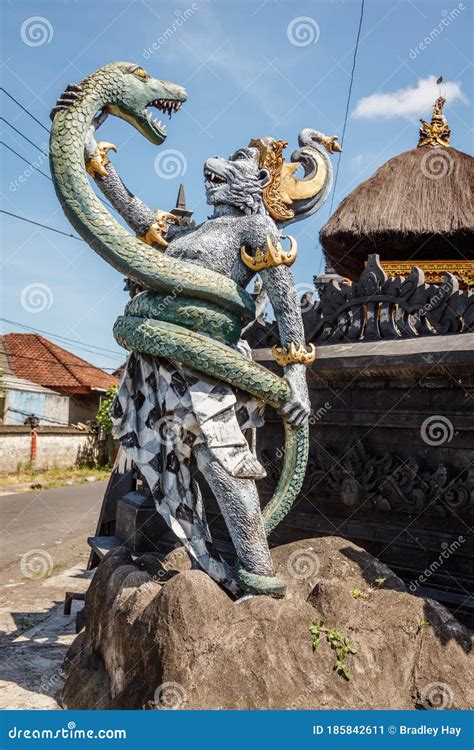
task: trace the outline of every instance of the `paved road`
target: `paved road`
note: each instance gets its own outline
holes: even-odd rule
[[[107,481],[100,481],[68,487],[8,495],[0,497],[0,563],[2,567],[17,561],[19,556],[33,549],[43,548],[47,549],[55,545],[63,545],[68,537],[88,536],[94,534]]]

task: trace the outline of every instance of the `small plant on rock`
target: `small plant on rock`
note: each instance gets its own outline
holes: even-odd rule
[[[357,652],[349,643],[340,631],[330,628],[325,628],[323,620],[314,620],[311,625],[310,630],[312,638],[312,645],[313,651],[316,651],[320,644],[322,635],[325,635],[327,641],[336,654],[336,660],[334,666],[334,670],[343,677],[346,681],[350,681],[350,674],[345,663],[346,657],[350,654],[354,656]]]

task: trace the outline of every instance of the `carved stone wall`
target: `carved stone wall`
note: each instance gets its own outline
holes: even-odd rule
[[[380,264],[378,255],[370,255],[358,283],[348,283],[335,279],[321,285],[315,277],[315,286],[320,298],[313,302],[312,294],[305,294],[301,301],[307,341],[320,344],[342,341],[354,342],[363,341],[392,340],[459,333],[474,331],[474,293],[468,290],[460,291],[458,278],[446,272],[443,282],[427,284],[422,270],[414,267],[408,276],[388,278]],[[257,348],[270,346],[278,342],[278,332],[275,324],[261,319],[254,324],[247,337],[252,347]]]
[[[448,336],[431,336],[369,342],[327,344],[317,347],[317,359],[308,374],[312,407],[309,464],[302,493],[287,518],[271,536],[272,545],[319,535],[340,535],[368,549],[396,570],[415,591],[427,593],[449,605],[464,620],[472,619],[473,607],[465,591],[472,591],[474,575],[474,543],[470,529],[474,516],[474,332]],[[263,503],[270,498],[281,468],[283,437],[281,418],[269,408],[265,426],[258,431],[257,443],[260,457],[267,470],[267,478],[259,484]],[[269,348],[253,350],[255,358],[266,366],[273,367]],[[212,524],[222,527],[221,520],[216,516]]]

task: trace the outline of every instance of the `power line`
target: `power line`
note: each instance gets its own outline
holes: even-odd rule
[[[26,222],[60,234],[80,241],[84,241],[83,239],[72,234],[69,234],[63,231],[43,224],[27,218],[7,211],[3,209],[0,209],[0,213],[3,213],[7,215]]]
[[[25,140],[39,151],[46,157],[49,155],[39,146],[32,141],[5,118],[2,116],[0,116],[0,121],[3,121],[7,125]]]
[[[40,329],[25,325],[15,321],[0,317],[0,321],[1,321],[10,325],[14,325],[33,332],[42,334],[70,343],[76,344],[80,346],[84,346],[84,342],[78,341],[64,336]],[[95,349],[100,352],[103,352],[117,356],[120,356],[119,352],[111,350],[91,344],[87,344],[88,347]]]
[[[39,146],[32,141],[25,135],[2,116],[0,120],[4,122],[17,133],[29,143],[33,146],[44,156],[49,156]],[[44,173],[40,170],[33,164],[29,162],[12,148],[6,144],[1,140],[0,143],[15,154],[19,158],[26,163],[31,167],[47,178],[52,181],[52,178]],[[99,195],[95,193],[99,200],[105,205],[112,210],[116,210],[112,205]]]
[[[26,158],[22,156],[14,149],[1,140],[0,144],[6,148],[13,153],[30,167],[38,172],[43,176],[52,182],[52,178],[37,167],[36,167],[34,163],[30,163]]]
[[[40,121],[25,107],[17,100],[2,86],[0,86],[0,90],[2,91],[13,101],[25,112],[41,127],[47,132],[49,133],[49,129]]]
[[[356,61],[364,12],[364,4],[365,0],[361,0],[360,16],[354,52],[352,68],[345,113],[344,122],[341,139],[341,146],[344,142],[347,122],[353,84]],[[342,154],[340,154],[337,165],[330,205],[329,216],[331,216],[334,202],[338,177]]]

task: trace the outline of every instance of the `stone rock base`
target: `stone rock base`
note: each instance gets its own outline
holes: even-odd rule
[[[69,709],[386,709],[446,708],[465,709],[474,707],[472,643],[468,630],[438,603],[408,594],[402,581],[391,570],[361,548],[334,536],[291,543],[272,550],[276,573],[287,581],[287,598],[251,597],[235,602],[203,572],[192,570],[182,550],[176,550],[162,563],[148,554],[134,561],[124,550],[110,553],[100,565],[86,595],[86,627],[71,646],[64,666],[68,674],[61,696],[62,705]],[[335,667],[336,655],[323,628],[337,630],[358,653],[347,655],[344,662],[349,672],[349,680]],[[310,628],[313,622],[322,620],[320,645],[313,651]]]

